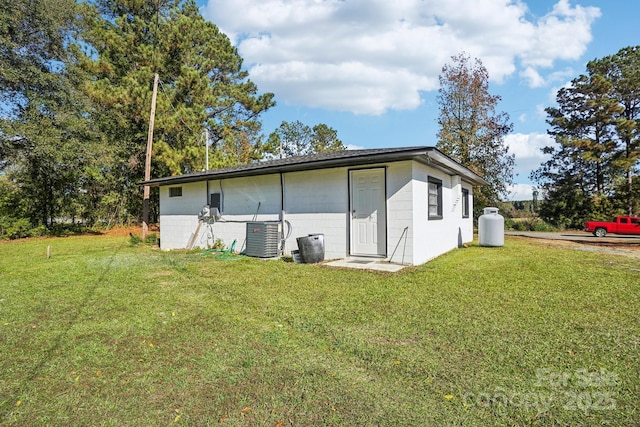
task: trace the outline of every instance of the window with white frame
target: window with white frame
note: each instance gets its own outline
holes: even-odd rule
[[[170,187],[169,190],[169,197],[181,197],[182,195],[182,187]]]
[[[442,202],[442,181],[431,177],[428,180],[428,219],[442,219],[443,215]]]

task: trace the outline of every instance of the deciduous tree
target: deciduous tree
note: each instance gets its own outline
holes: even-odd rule
[[[81,5],[72,0],[2,0],[0,11],[0,100],[3,116],[0,122],[0,179],[6,180],[3,186],[11,189],[9,198],[4,200],[5,215],[12,217],[27,217],[32,225],[52,226],[57,217],[73,218],[82,216],[81,200],[84,196],[80,183],[88,168],[95,164],[97,152],[93,144],[95,135],[86,115],[86,99],[78,89],[85,76],[77,71],[78,35],[81,30],[77,18]]]
[[[495,112],[501,97],[489,94],[489,74],[479,59],[471,61],[468,55],[462,53],[452,57],[452,62],[445,65],[439,78],[440,84],[438,99],[440,110],[438,121],[439,127],[437,148],[457,161],[485,178],[490,184],[475,190],[475,211],[476,217],[484,206],[496,203],[501,197],[506,195],[508,185],[513,182],[514,155],[510,154],[504,138],[513,129],[506,112]]]

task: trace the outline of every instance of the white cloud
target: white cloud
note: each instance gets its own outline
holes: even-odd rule
[[[547,82],[566,82],[571,79],[577,76],[578,73],[572,68],[564,68],[566,69],[557,70],[549,74],[546,78]]]
[[[536,189],[534,185],[530,184],[514,184],[508,187],[508,194],[505,201],[533,200],[533,191]],[[541,196],[539,193],[538,197],[540,200]]]
[[[560,0],[549,13],[541,17],[533,17],[522,0],[397,0],[323,0],[209,0],[203,11],[204,16],[220,27],[237,46],[248,67],[252,79],[264,91],[274,92],[285,103],[376,115],[392,110],[414,109],[421,104],[420,92],[436,90],[442,66],[454,55],[462,51],[481,59],[493,81],[499,82],[516,73],[519,62],[524,68],[520,75],[524,82],[535,87],[549,82],[540,73],[540,68],[548,67],[558,60],[576,59],[583,54],[591,38],[591,23],[600,15],[597,8],[573,6],[566,0]]]
[[[532,171],[538,168],[544,161],[548,160],[549,156],[542,153],[541,149],[546,146],[550,146],[554,144],[554,140],[547,134],[535,133],[528,134],[514,133],[506,136],[505,143],[509,148],[509,152],[515,155],[515,164],[514,172],[518,177],[526,179]]]
[[[521,77],[528,82],[528,87],[534,88],[541,87],[545,85],[545,81],[543,77],[539,74],[537,70],[530,66],[524,70],[520,72]]]
[[[591,23],[600,16],[600,9],[593,7],[585,7],[578,5],[572,7],[568,0],[559,0],[551,12],[543,17],[537,22],[536,31],[532,34],[532,38],[529,42],[526,50],[518,54],[522,58],[524,65],[551,67],[555,59],[578,59],[586,50],[587,44],[592,40],[591,29]]]
[[[346,62],[339,64],[321,64],[298,62],[290,62],[281,64],[257,65],[252,69],[251,74],[253,80],[261,82],[260,86],[278,87],[277,93],[279,97],[286,99],[287,103],[374,115],[382,114],[389,108],[399,110],[414,109],[422,103],[418,92],[426,86],[431,88],[434,84],[425,81],[424,77],[417,75],[409,75],[409,70],[386,69],[359,62]],[[380,84],[383,80],[387,84]]]

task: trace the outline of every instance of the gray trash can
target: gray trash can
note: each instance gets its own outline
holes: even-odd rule
[[[303,263],[317,263],[323,261],[325,253],[324,242],[324,234],[310,234],[307,236],[297,238],[297,243],[298,245],[300,258]]]

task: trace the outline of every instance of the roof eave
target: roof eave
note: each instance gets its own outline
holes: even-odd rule
[[[184,175],[152,179],[141,182],[140,185],[157,186],[183,184],[206,180],[221,179],[255,176],[278,173],[283,173],[330,168],[371,165],[392,161],[415,160],[427,165],[437,166],[451,175],[458,174],[474,185],[486,185],[487,183],[484,179],[467,168],[459,164],[433,147],[410,147],[405,149],[382,154],[378,153],[369,154],[365,153],[357,156],[341,158],[321,159],[304,162],[278,165],[257,163],[251,167],[234,171],[222,170],[216,170]]]
[[[482,177],[471,170],[455,161],[451,158],[438,150],[436,149],[425,154],[425,158],[421,159],[422,163],[431,166],[439,166],[440,169],[451,175],[458,175],[475,186],[489,185],[489,183]]]

